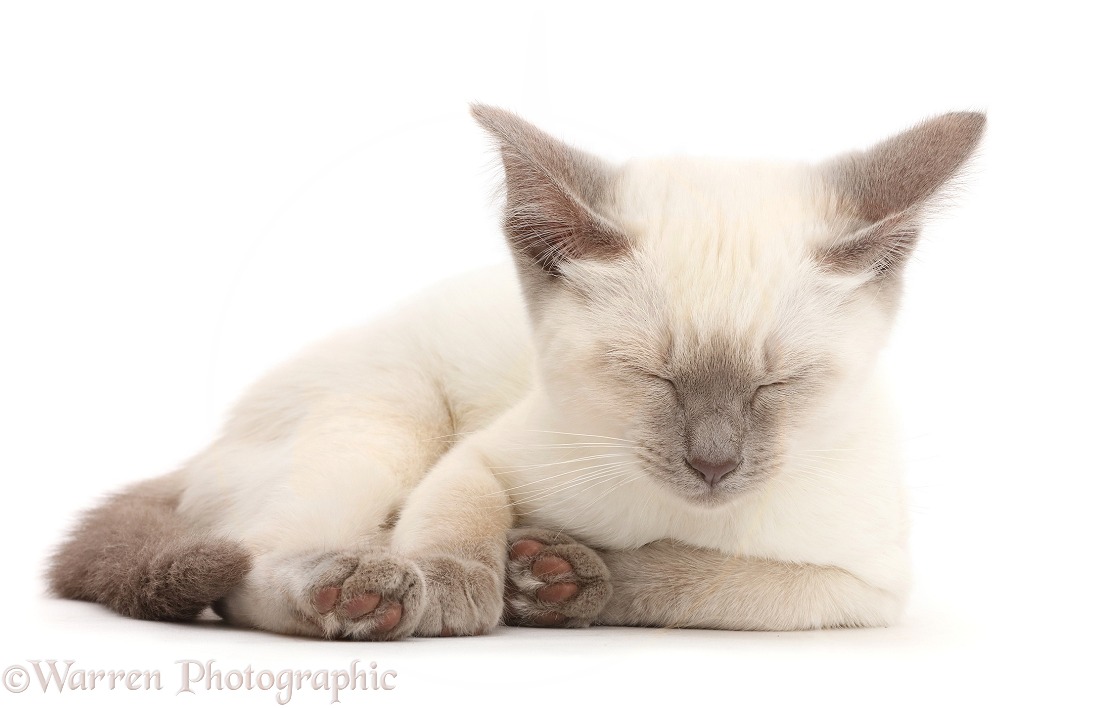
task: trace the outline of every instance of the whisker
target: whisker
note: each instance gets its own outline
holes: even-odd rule
[[[623,438],[608,436],[593,434],[581,433],[577,433],[561,431],[535,430],[528,430],[527,432],[542,434],[567,435],[567,436],[584,437],[597,438],[611,440],[628,443],[636,443],[634,441]]]
[[[504,449],[519,450],[579,448],[627,449],[640,449],[640,446],[598,442],[590,442],[586,443],[563,443],[543,444],[512,446],[508,446]]]
[[[817,455],[807,454],[800,454],[795,457],[801,459],[817,460],[839,462],[853,462],[853,459],[849,457],[834,457]]]
[[[608,472],[599,472],[595,475],[588,476],[570,483],[566,483],[561,487],[536,491],[529,496],[518,498],[514,498],[510,495],[510,501],[497,507],[492,507],[492,510],[497,511],[508,508],[519,508],[525,505],[534,505],[559,494],[564,491],[571,488],[576,485],[594,481],[612,473],[612,471]]]
[[[840,448],[818,449],[811,449],[796,451],[792,454],[799,454],[815,452],[857,452],[866,451],[866,449],[857,447],[858,448]]]
[[[596,470],[582,477],[571,480],[566,480],[550,488],[536,491],[529,497],[518,499],[516,503],[527,503],[550,496],[567,491],[588,482],[603,478],[609,475],[617,474],[621,473],[620,465],[611,465],[609,469],[602,469]]]
[[[426,442],[451,438],[457,438],[464,437],[471,434],[476,431],[462,431],[464,432],[459,432],[447,434],[439,436],[430,437],[421,439],[422,442]]]
[[[603,454],[590,455],[578,458],[526,465],[514,466],[492,466],[488,469],[495,470],[505,470],[502,472],[495,472],[496,475],[507,474],[513,471],[520,471],[567,464],[597,459],[621,457],[626,457],[625,453],[607,453]]]
[[[629,474],[628,478],[615,485],[592,501],[585,507],[580,510],[575,516],[562,524],[557,532],[562,533],[571,523],[581,517],[582,514],[596,505],[615,490],[632,482],[640,479],[645,476],[642,472],[634,469],[632,474]]]
[[[543,484],[552,480],[572,474],[579,474],[593,470],[596,470],[621,464],[622,463],[609,462],[582,468],[578,468],[566,471],[561,473],[550,475],[515,486],[502,489],[482,496],[492,496],[496,494],[539,484]]]
[[[606,467],[595,470],[584,476],[570,480],[566,480],[550,488],[537,490],[528,496],[514,499],[511,504],[529,504],[568,491],[578,486],[611,476],[616,476],[624,473],[623,467],[627,463],[612,463]]]

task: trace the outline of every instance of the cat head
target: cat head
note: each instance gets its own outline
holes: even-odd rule
[[[794,447],[816,445],[867,394],[875,358],[886,338],[898,305],[903,269],[916,242],[923,219],[974,152],[986,120],[980,113],[952,113],[933,118],[864,152],[843,155],[817,165],[754,164],[675,158],[612,165],[560,142],[509,112],[476,104],[472,114],[496,140],[505,170],[506,203],[503,222],[532,322],[543,390],[565,429],[626,440],[644,471],[680,497],[702,504],[722,503],[774,476]]]

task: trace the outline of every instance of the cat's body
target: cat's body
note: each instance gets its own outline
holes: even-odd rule
[[[907,528],[897,450],[875,361],[897,306],[900,272],[926,203],[967,158],[981,133],[982,116],[953,113],[861,154],[814,168],[677,160],[607,166],[560,144],[507,113],[479,107],[478,120],[500,141],[507,174],[507,230],[518,268],[491,269],[445,284],[369,327],[341,334],[264,378],[238,405],[220,439],[177,472],[124,495],[91,515],[55,559],[52,584],[61,595],[101,601],[130,616],[185,617],[211,602],[233,622],[286,633],[372,638],[484,632],[500,619],[538,625],[606,623],[766,629],[888,624],[896,619],[908,592]],[[112,536],[114,525],[128,530],[130,542]]]

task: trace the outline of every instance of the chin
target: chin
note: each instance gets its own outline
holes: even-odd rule
[[[695,485],[689,485],[668,481],[664,482],[665,486],[676,496],[686,502],[702,508],[711,508],[723,506],[740,498],[755,489],[759,485],[741,479],[733,483],[731,480],[711,487],[705,484]]]

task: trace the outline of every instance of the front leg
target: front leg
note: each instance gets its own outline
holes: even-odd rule
[[[888,626],[896,620],[903,605],[902,595],[874,587],[841,568],[724,554],[671,541],[659,541],[634,550],[601,552],[601,556],[610,571],[613,595],[595,623],[610,625],[782,631],[840,627]]]
[[[484,635],[496,626],[501,616],[505,567],[506,534],[512,524],[512,511],[510,501],[491,469],[483,450],[484,435],[478,434],[455,447],[432,468],[413,491],[402,512],[393,533],[393,549],[400,556],[411,559],[422,572],[426,586],[426,598],[421,619],[412,632],[418,636]]]

